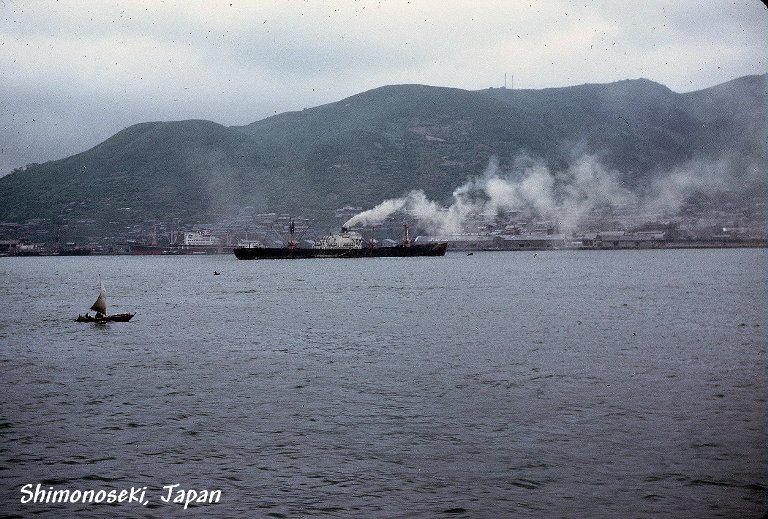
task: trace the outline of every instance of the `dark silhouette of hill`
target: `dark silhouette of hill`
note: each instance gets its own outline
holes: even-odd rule
[[[743,181],[742,188],[755,193],[764,188],[766,125],[766,75],[744,77],[700,91],[677,94],[662,85],[643,79],[538,90],[493,89],[474,91],[416,85],[383,86],[327,105],[276,115],[243,127],[226,127],[209,121],[147,122],[128,127],[92,149],[64,159],[20,168],[0,180],[0,221],[21,222],[34,218],[89,218],[108,226],[147,220],[211,221],[246,205],[259,212],[272,211],[299,213],[320,218],[329,210],[346,205],[370,207],[387,198],[399,196],[412,189],[423,189],[430,198],[443,201],[470,176],[481,174],[491,156],[497,156],[503,168],[522,155],[541,160],[557,171],[581,153],[595,154],[605,166],[616,169],[627,187],[639,190],[670,169],[693,159],[714,160],[727,154]]]

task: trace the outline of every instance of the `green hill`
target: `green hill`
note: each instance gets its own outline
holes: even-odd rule
[[[128,127],[90,150],[61,160],[23,167],[0,179],[0,222],[24,222],[33,218],[93,219],[106,229],[143,221],[211,221],[246,206],[255,212],[291,212],[320,217],[343,205],[369,207],[413,189],[423,189],[431,199],[444,200],[469,177],[481,173],[491,156],[497,156],[504,167],[523,154],[544,161],[555,169],[563,168],[579,153],[595,154],[604,164],[621,172],[625,185],[640,191],[659,175],[694,158],[713,159],[728,154],[744,171],[744,183],[764,189],[764,169],[766,133],[766,75],[745,77],[704,90],[681,94],[645,79],[538,90],[493,89],[474,91],[416,85],[385,86],[319,107],[281,114],[241,127],[226,127],[209,121],[147,122]]]

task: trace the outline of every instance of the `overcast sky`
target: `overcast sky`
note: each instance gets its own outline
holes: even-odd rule
[[[742,76],[768,72],[768,10],[757,0],[534,1],[500,0],[272,1],[177,1],[0,0],[0,175],[28,163],[58,159],[86,150],[133,123],[156,120],[208,119],[227,125],[246,124],[273,114],[328,103],[381,85],[411,83],[474,89],[503,85],[505,72],[515,88],[545,88],[644,77],[664,84],[678,92],[697,90]]]

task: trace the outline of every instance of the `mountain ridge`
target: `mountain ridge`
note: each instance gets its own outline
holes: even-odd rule
[[[577,152],[597,155],[607,168],[619,171],[626,186],[641,191],[660,173],[695,159],[715,160],[726,153],[734,158],[734,169],[755,168],[754,163],[765,163],[765,96],[767,74],[742,77],[702,90],[679,94],[646,78],[533,90],[494,88],[475,91],[413,84],[381,86],[325,105],[275,115],[238,127],[201,120],[143,122],[127,127],[89,150],[55,161],[20,168],[0,179],[0,222],[22,222],[35,218],[91,218],[120,227],[141,218],[162,221],[209,221],[249,206],[255,212],[327,212],[346,205],[366,207],[418,188],[437,201],[447,200],[455,188],[482,172],[491,157],[497,157],[502,167],[510,169],[521,155],[540,160],[554,171],[566,168]]]

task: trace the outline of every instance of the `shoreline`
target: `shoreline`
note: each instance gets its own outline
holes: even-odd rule
[[[768,240],[751,240],[726,242],[707,240],[696,240],[692,241],[674,241],[658,244],[643,244],[637,245],[632,242],[617,245],[581,246],[545,246],[527,245],[515,247],[474,246],[470,244],[464,244],[456,246],[449,242],[447,252],[512,252],[535,251],[598,251],[621,250],[654,250],[677,249],[723,249],[746,248],[768,248]],[[206,251],[180,252],[161,254],[153,254],[130,252],[102,252],[94,250],[87,253],[73,255],[65,253],[40,251],[13,254],[5,253],[0,253],[0,257],[52,257],[115,256],[150,256],[177,257],[221,255],[228,256],[233,254],[232,250],[222,250],[218,249],[214,251]]]

